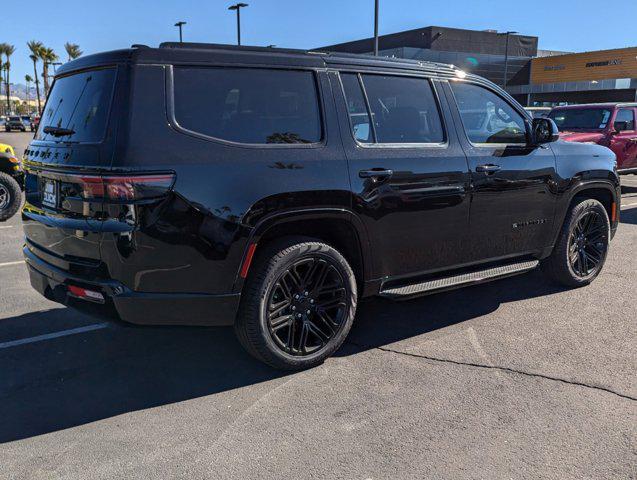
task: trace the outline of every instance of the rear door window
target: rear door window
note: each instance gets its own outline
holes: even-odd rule
[[[221,68],[175,67],[174,72],[174,115],[179,126],[190,131],[226,141],[251,144],[308,144],[320,142],[322,138],[321,120],[316,81],[313,72],[303,71],[244,68]]]
[[[341,77],[347,103],[348,112],[353,135],[356,140],[362,143],[369,143],[373,141],[373,138],[370,118],[357,73],[356,74],[344,73]]]
[[[371,111],[377,143],[403,144],[408,143],[440,143],[444,141],[444,135],[440,115],[430,82],[426,79],[421,78],[365,74],[361,76]]]
[[[116,72],[115,68],[106,68],[102,69],[86,71],[56,79],[54,83],[41,119],[36,140],[93,143],[102,141],[105,135],[112,98]],[[68,130],[68,134],[63,135],[43,132],[45,127],[51,127]]]

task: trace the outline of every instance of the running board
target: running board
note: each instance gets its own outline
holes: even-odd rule
[[[381,289],[380,296],[392,299],[404,299],[415,296],[476,284],[509,276],[525,272],[532,270],[538,266],[539,260],[532,260],[487,269],[453,276],[440,278],[419,283],[385,289]]]

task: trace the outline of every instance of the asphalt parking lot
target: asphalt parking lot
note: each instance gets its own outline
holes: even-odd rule
[[[30,288],[20,250],[22,234],[19,215],[0,225],[0,478],[97,478],[420,479],[424,478],[527,479],[637,478],[637,176],[625,177],[621,223],[604,271],[590,287],[567,291],[548,284],[539,272],[402,303],[372,300],[362,304],[348,342],[335,357],[313,370],[288,375],[274,371],[247,357],[229,328],[131,328],[110,325],[45,300]],[[31,135],[0,133],[0,142],[13,144],[21,153]]]

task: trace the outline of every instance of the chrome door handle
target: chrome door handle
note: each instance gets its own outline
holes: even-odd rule
[[[482,164],[484,165],[480,165],[476,166],[476,172],[483,172],[489,174],[489,173],[493,173],[500,170],[502,168],[498,165],[492,164]]]
[[[377,168],[379,169],[375,169],[363,170],[359,171],[359,178],[390,178],[393,174],[393,170],[387,169]]]

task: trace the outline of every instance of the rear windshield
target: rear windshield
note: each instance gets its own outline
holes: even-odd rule
[[[577,129],[594,130],[601,130],[606,128],[611,116],[611,110],[599,108],[580,108],[576,109],[570,109],[554,110],[550,112],[549,117],[554,120],[560,131]]]
[[[111,101],[115,76],[115,68],[97,69],[59,78],[54,83],[41,119],[36,140],[75,142],[99,142],[104,138]],[[56,133],[45,133],[46,126],[60,130]]]

